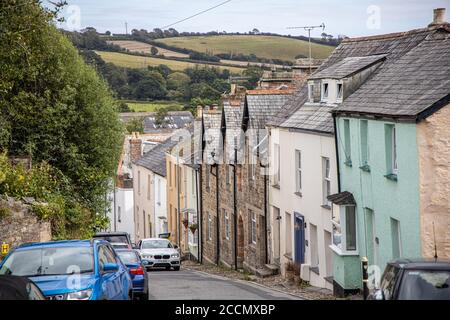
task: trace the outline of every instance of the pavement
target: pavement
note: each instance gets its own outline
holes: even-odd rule
[[[299,297],[268,288],[245,280],[237,280],[193,270],[187,270],[182,268],[180,271],[167,271],[153,270],[149,271],[149,299],[152,300],[252,300],[300,300]]]

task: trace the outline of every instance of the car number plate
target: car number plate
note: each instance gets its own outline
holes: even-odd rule
[[[167,263],[170,261],[168,260],[162,259],[157,261],[160,263]]]

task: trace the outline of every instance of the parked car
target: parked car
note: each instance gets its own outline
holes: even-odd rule
[[[14,275],[27,277],[35,283],[49,300],[127,300],[133,298],[132,281],[127,269],[108,242],[103,240],[72,240],[70,241],[61,241],[25,244],[10,252],[0,265],[0,275]]]
[[[176,271],[180,270],[181,261],[180,258],[180,254],[177,246],[172,244],[168,239],[156,238],[142,239],[138,244],[139,249],[143,263],[148,269],[153,268],[165,268],[169,271],[172,267]]]
[[[149,296],[148,285],[148,275],[139,254],[136,250],[130,249],[116,249],[116,252],[122,261],[126,266],[131,277],[133,284],[133,295],[143,300],[148,300]]]
[[[389,262],[381,279],[380,288],[370,295],[368,299],[375,300],[450,300],[450,262],[435,260],[430,260],[418,259],[414,260],[408,259],[403,259]]]
[[[132,249],[133,245],[131,241],[130,236],[127,232],[97,232],[93,237],[93,239],[100,239],[105,240],[109,242],[114,246],[121,247],[121,248],[126,245],[128,249]]]
[[[45,300],[45,296],[41,291],[31,280],[26,277],[15,276],[7,275],[2,275],[0,278],[0,300]]]

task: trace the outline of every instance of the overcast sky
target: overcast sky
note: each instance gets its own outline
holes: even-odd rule
[[[424,27],[431,22],[433,8],[443,7],[447,9],[447,22],[450,14],[450,0],[292,0],[233,0],[228,3],[204,14],[173,26],[179,31],[197,31],[202,32],[214,30],[232,32],[244,32],[257,28],[261,31],[297,35],[306,35],[304,30],[288,30],[286,27],[312,25],[319,25],[323,22],[326,26],[325,32],[335,35],[341,34],[353,37],[357,36],[379,34],[401,31]],[[134,28],[150,30],[168,25],[225,1],[226,0],[68,0],[70,6],[63,12],[68,22],[62,26],[66,29],[78,29],[93,25],[100,33],[108,30],[114,33],[125,33],[125,22],[128,22],[129,30]],[[312,36],[319,36],[322,31],[316,30]]]

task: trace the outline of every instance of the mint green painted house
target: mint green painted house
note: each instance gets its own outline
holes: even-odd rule
[[[337,101],[337,107],[332,109],[334,120],[339,182],[339,193],[327,197],[332,204],[332,218],[333,286],[336,296],[360,291],[362,284],[361,259],[367,257],[371,266],[381,274],[389,261],[398,258],[415,258],[429,255],[423,247],[429,248],[430,220],[438,217],[444,224],[450,221],[448,203],[440,196],[435,210],[428,211],[426,189],[432,187],[440,191],[442,187],[436,187],[433,179],[426,179],[426,175],[437,171],[429,167],[435,165],[439,166],[438,171],[448,167],[446,161],[436,156],[429,164],[424,163],[426,148],[436,149],[449,138],[449,131],[444,124],[450,100],[450,24],[443,23],[408,32],[345,40],[333,53],[334,64],[314,74],[308,80],[312,90],[318,87],[322,96]],[[438,237],[445,239],[448,231],[443,231]],[[427,132],[432,132],[433,136],[426,136]],[[448,244],[442,243],[442,248],[446,248]],[[437,135],[440,142],[434,143]]]

